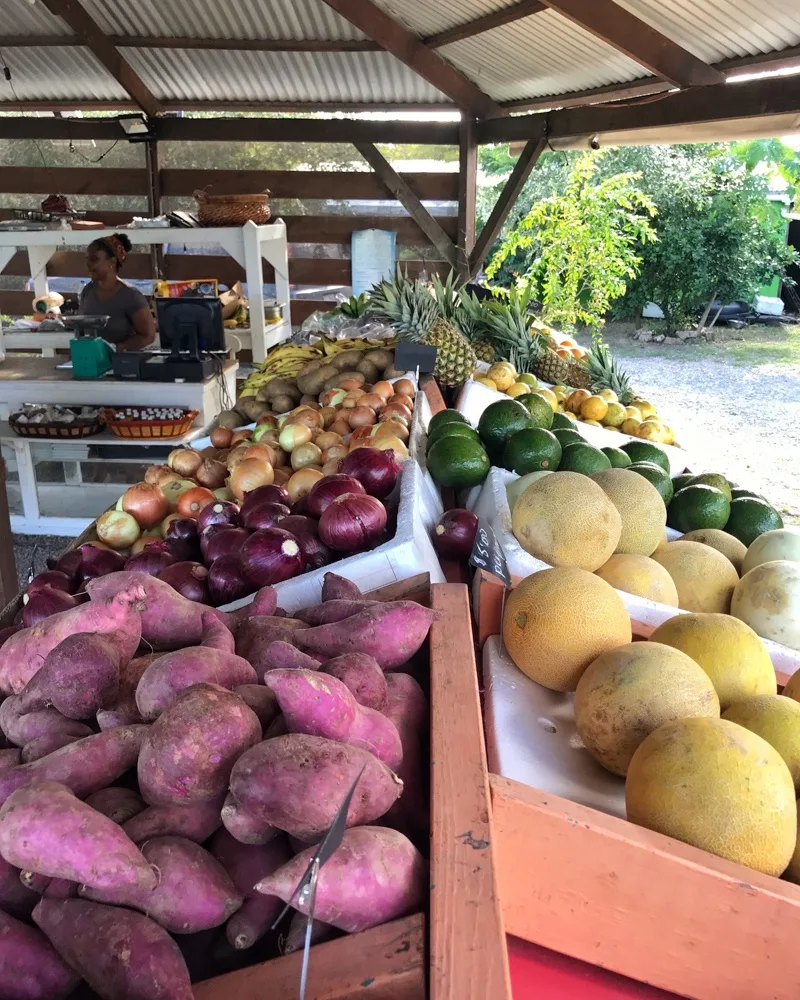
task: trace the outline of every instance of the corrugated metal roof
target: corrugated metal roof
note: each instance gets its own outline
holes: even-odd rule
[[[11,71],[13,91],[0,76],[0,108],[3,102],[52,100],[56,102],[74,100],[77,108],[81,101],[129,101],[130,97],[87,48],[69,47],[27,48],[5,48],[2,54]]]
[[[36,35],[71,35],[72,31],[61,18],[56,17],[50,13],[42,3],[31,4],[25,0],[0,0],[0,47],[2,47],[3,36]]]
[[[705,61],[714,62],[733,57],[774,51],[800,44],[800,4],[795,0],[694,0],[615,0],[621,5]]]
[[[376,4],[420,37],[436,34],[446,29],[469,22],[484,15],[514,5],[507,0],[450,0],[440,3],[432,3],[428,0],[375,0]]]
[[[233,3],[214,0],[82,0],[83,4],[107,34],[118,35],[237,39],[264,38],[288,39],[357,40],[366,36],[320,0],[237,0]]]
[[[448,99],[393,56],[384,52],[287,53],[197,50],[131,49],[122,49],[127,60],[159,99],[192,103],[205,101],[341,103],[442,103]]]
[[[552,11],[546,11],[441,48],[440,53],[494,99],[500,101],[540,97],[634,80],[649,75],[640,65],[585,30]]]

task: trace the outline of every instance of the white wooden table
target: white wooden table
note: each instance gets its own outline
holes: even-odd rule
[[[267,348],[291,336],[291,325],[286,227],[281,219],[261,227],[249,221],[243,227],[205,228],[129,228],[84,230],[0,231],[0,274],[19,248],[27,250],[36,297],[48,293],[47,264],[54,253],[69,248],[87,246],[96,239],[110,236],[116,231],[125,232],[134,246],[148,246],[175,243],[190,246],[219,245],[246,270],[251,328],[246,331],[230,330],[231,337],[238,337],[243,347],[251,347],[254,362],[264,361]],[[275,268],[276,300],[283,305],[283,322],[270,325],[264,319],[263,260],[267,260]],[[55,340],[64,334],[4,333],[4,341],[9,349],[46,345],[49,350],[63,345]]]

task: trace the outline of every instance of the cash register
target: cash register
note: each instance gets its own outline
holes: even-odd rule
[[[135,351],[117,352],[113,358],[113,372],[116,377],[149,381],[169,381],[202,382],[219,372],[227,355],[221,304],[217,297],[155,298],[161,350],[140,352]]]
[[[62,316],[61,321],[67,329],[73,332],[74,336],[70,343],[70,353],[73,379],[96,379],[102,377],[113,367],[114,350],[102,337],[102,332],[109,320],[109,316],[79,315],[77,316]]]

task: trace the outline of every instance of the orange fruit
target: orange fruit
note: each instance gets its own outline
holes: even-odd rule
[[[595,395],[583,400],[580,407],[580,414],[584,419],[596,421],[601,421],[606,415],[608,411],[608,402],[601,396]]]
[[[567,397],[565,409],[571,412],[577,414],[579,413],[583,402],[591,397],[591,393],[587,390],[583,389],[577,389]]]

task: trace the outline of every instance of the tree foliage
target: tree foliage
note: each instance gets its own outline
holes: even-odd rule
[[[543,303],[543,317],[549,322],[570,329],[580,324],[596,330],[602,325],[612,302],[626,293],[627,283],[637,275],[640,262],[639,249],[656,238],[651,220],[656,210],[650,198],[636,186],[641,174],[633,172],[616,173],[602,179],[596,176],[604,154],[585,153],[575,162],[563,192],[536,201],[527,213],[505,237],[486,270],[490,278],[497,276],[509,259],[516,283]]]

